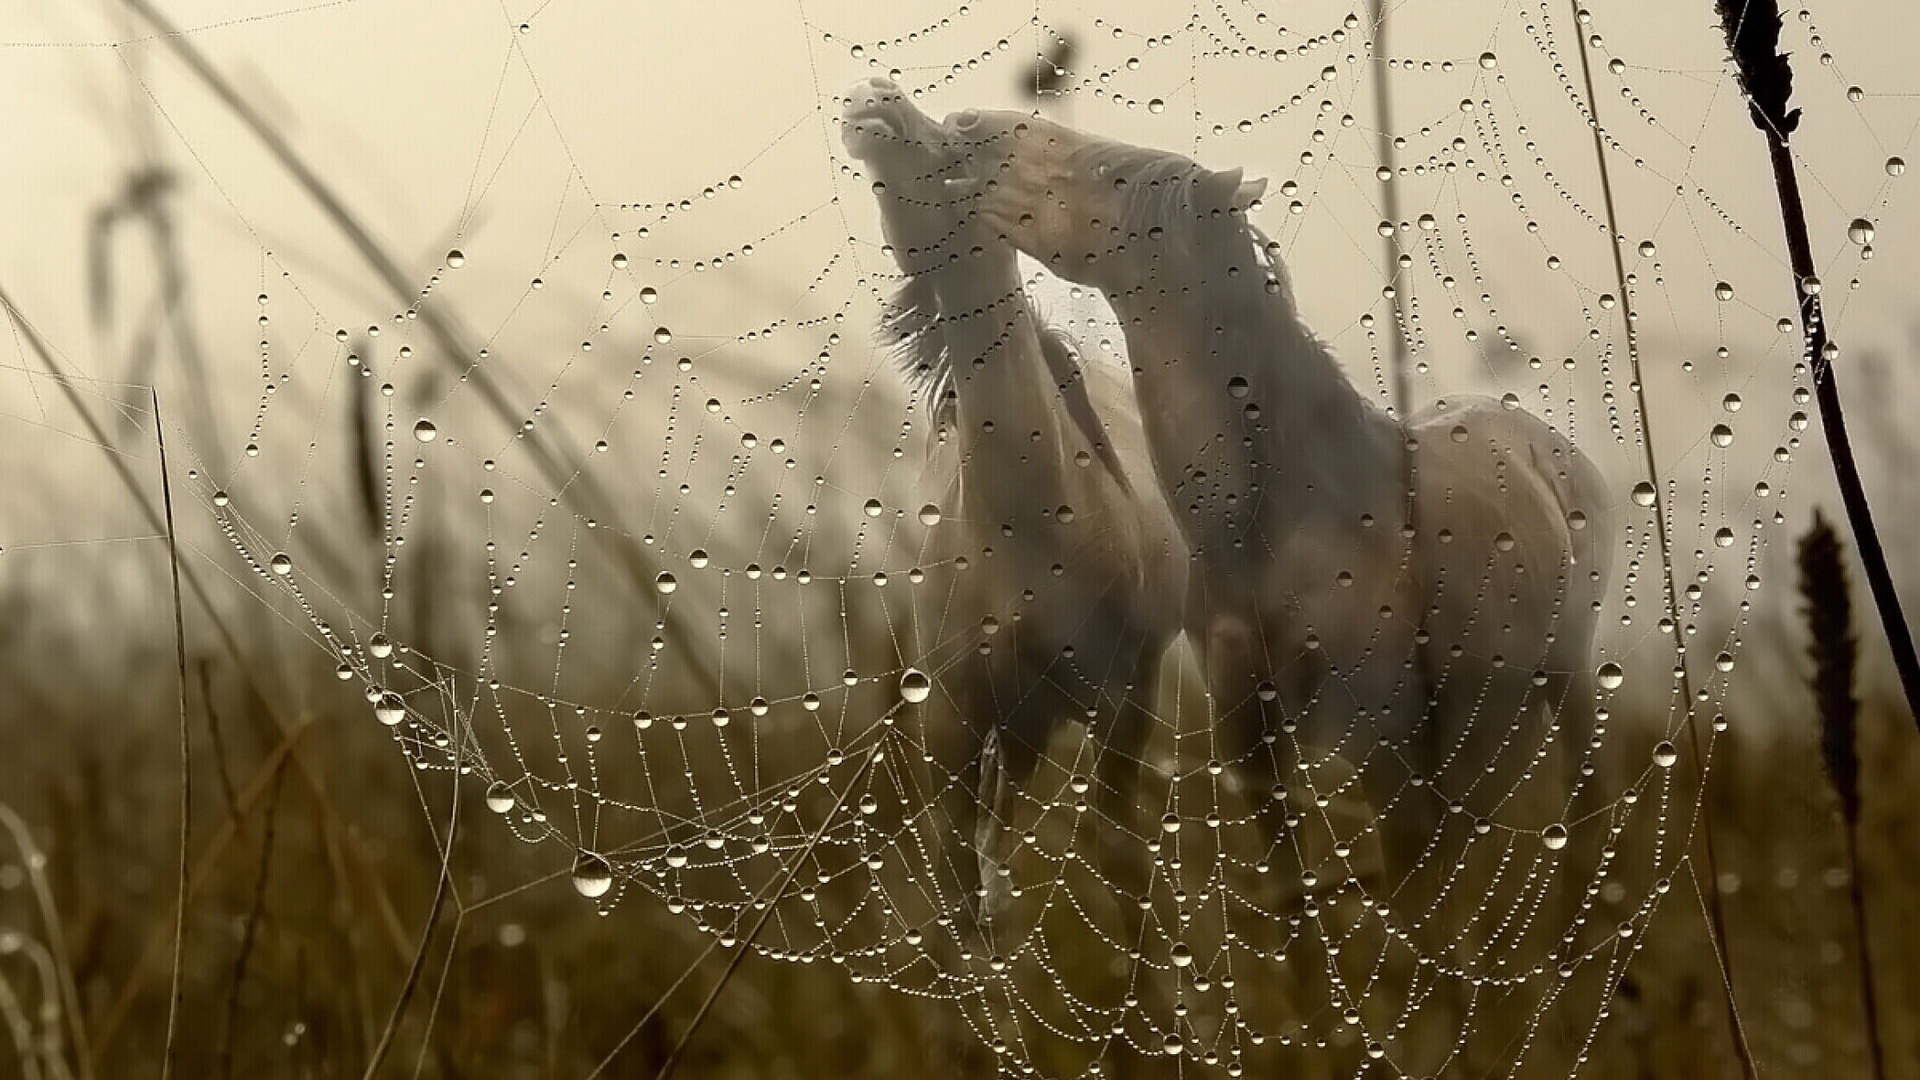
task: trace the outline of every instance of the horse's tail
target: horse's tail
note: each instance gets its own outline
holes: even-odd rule
[[[1565,541],[1574,573],[1590,577],[1597,591],[1604,589],[1610,576],[1612,555],[1611,536],[1612,504],[1605,481],[1596,464],[1566,437],[1550,427],[1552,442],[1548,449],[1536,443],[1529,447],[1530,466],[1551,493],[1562,515]]]

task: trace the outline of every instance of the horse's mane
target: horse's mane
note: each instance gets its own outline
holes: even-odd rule
[[[884,314],[882,325],[894,351],[895,363],[915,395],[921,397],[937,428],[953,422],[957,401],[954,365],[958,359],[949,345],[942,324],[951,319],[983,317],[981,312],[942,313],[933,275],[938,270],[908,275]],[[1092,446],[1095,455],[1125,493],[1132,494],[1132,484],[1110,443],[1092,401],[1075,349],[1068,335],[1036,312],[1033,317],[1043,361],[1071,420]],[[1024,290],[1016,283],[1001,303],[1024,297]]]

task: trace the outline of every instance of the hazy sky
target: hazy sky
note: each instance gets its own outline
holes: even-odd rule
[[[531,403],[550,380],[590,433],[659,326],[675,339],[661,354],[726,348],[741,395],[775,387],[839,332],[832,370],[853,381],[877,369],[868,344],[885,270],[872,197],[839,145],[835,96],[857,79],[892,72],[936,115],[967,106],[1023,107],[1017,87],[1054,28],[1074,37],[1076,93],[1054,113],[1070,123],[1271,178],[1261,224],[1281,242],[1307,320],[1336,347],[1363,389],[1380,385],[1362,314],[1384,314],[1373,114],[1362,27],[1347,29],[1348,6],[1311,0],[1256,6],[1129,3],[635,3],[601,0],[161,1],[163,7],[411,268],[431,296],[512,365],[500,375]],[[10,142],[0,180],[0,277],[76,368],[105,379],[125,377],[126,326],[153,294],[144,241],[127,229],[112,250],[122,318],[114,349],[104,349],[86,320],[87,223],[141,161],[160,160],[179,178],[176,221],[204,345],[219,373],[227,454],[244,441],[263,398],[258,293],[269,294],[269,370],[311,414],[268,409],[261,441],[303,448],[344,349],[335,332],[381,324],[384,371],[420,400],[454,409],[466,399],[393,351],[424,338],[391,318],[398,307],[280,169],[134,18],[110,0],[0,0],[0,124]],[[1620,320],[1596,301],[1614,288],[1568,10],[1562,3],[1404,2],[1391,13],[1395,132],[1404,136],[1403,218],[1434,214],[1435,230],[1408,234],[1428,373],[1416,381],[1422,398],[1465,387],[1517,391],[1583,439],[1619,478],[1637,468],[1637,453],[1607,432],[1616,417],[1629,435],[1623,370],[1600,362]],[[1762,476],[1795,492],[1824,483],[1824,455],[1801,452],[1789,474],[1770,455],[1791,436],[1788,373],[1799,339],[1774,328],[1792,301],[1764,150],[1726,73],[1709,0],[1602,3],[1594,61],[1636,291],[1661,450],[1693,522],[1742,524],[1772,508],[1744,494]],[[1904,348],[1913,306],[1915,171],[1889,178],[1887,158],[1918,155],[1920,22],[1905,3],[1827,2],[1786,27],[1807,118],[1795,142],[1837,336],[1849,350]],[[5,413],[39,464],[49,460],[34,389],[17,376],[0,378]],[[1712,457],[1705,434],[1731,391],[1746,403],[1716,491],[1700,487]],[[1505,329],[1523,348],[1504,366],[1478,356]],[[1846,234],[1855,216],[1876,223],[1871,263]]]

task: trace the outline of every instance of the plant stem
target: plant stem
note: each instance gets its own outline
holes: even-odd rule
[[[1867,925],[1865,898],[1856,822],[1846,822],[1845,832],[1848,863],[1849,892],[1859,958],[1859,968],[1866,1033],[1873,1078],[1884,1080],[1887,1076],[1884,1051],[1880,1033],[1879,1013]]]
[[[1824,434],[1850,527],[1911,715],[1920,725],[1920,662],[1884,552],[1855,459],[1829,353],[1830,341],[1819,294],[1806,288],[1807,281],[1817,280],[1803,203],[1798,189],[1797,172],[1785,133],[1767,127],[1766,134],[1789,251],[1809,365]]]
[[[175,1059],[178,1014],[183,1002],[183,957],[187,900],[191,865],[189,848],[192,800],[190,732],[188,717],[187,660],[178,550],[162,416],[156,391],[150,391],[161,477],[161,490],[170,572],[178,680],[180,775],[180,837],[173,960],[165,1047],[160,1080],[170,1080]]]
[[[746,937],[741,940],[720,976],[700,1006],[692,1020],[656,1074],[655,1080],[670,1080],[694,1035],[769,920],[780,899],[784,897],[801,867],[808,859],[834,819],[845,807],[851,795],[880,756],[885,745],[883,741],[877,745],[843,790],[838,799],[804,847],[793,860]]]
[[[1600,178],[1608,229],[1608,246],[1613,260],[1641,437],[1644,469],[1654,493],[1652,512],[1662,565],[1665,608],[1673,627],[1675,665],[1694,768],[1702,789],[1699,838],[1709,880],[1705,893],[1711,934],[1725,979],[1725,1001],[1732,1042],[1745,1078],[1758,1080],[1758,1071],[1747,1042],[1733,990],[1731,952],[1709,806],[1704,796],[1707,759],[1698,733],[1694,695],[1686,659],[1677,585],[1666,516],[1667,510],[1653,440],[1651,418],[1642,377],[1635,316],[1621,248],[1623,242],[1592,74],[1587,37],[1581,26],[1581,0],[1569,0],[1574,16],[1573,33],[1577,43],[1593,143]]]

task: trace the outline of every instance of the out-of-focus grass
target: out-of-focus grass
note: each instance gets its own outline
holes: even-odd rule
[[[231,659],[201,642],[191,700],[197,792],[194,859],[209,866],[189,909],[182,1075],[215,1076],[229,1044],[232,1075],[351,1076],[361,1071],[407,967],[438,869],[423,803],[444,822],[445,772],[416,772],[372,721],[358,685],[339,684],[325,655],[257,616],[246,660],[273,700],[255,698]],[[9,748],[0,796],[30,822],[65,929],[66,954],[48,959],[71,968],[102,1077],[154,1073],[164,1032],[173,850],[172,663],[159,616],[117,637],[68,606],[114,603],[84,581],[15,573],[0,598],[1,744]],[[678,1037],[725,954],[711,957],[676,994],[668,988],[709,943],[688,919],[635,892],[602,917],[567,885],[564,844],[523,845],[480,804],[481,785],[470,778],[452,879],[465,915],[442,924],[388,1071],[440,1076],[582,1076],[648,1012],[612,1075],[649,1075]],[[1707,796],[1720,823],[1724,879],[1747,1034],[1771,1076],[1853,1075],[1864,1061],[1838,816],[1820,777],[1809,702],[1782,699],[1778,718],[1743,717],[1720,739]],[[749,959],[694,1042],[683,1075],[884,1077],[951,1064],[932,1033],[952,1025],[944,1005],[849,979],[838,966]],[[1695,882],[1675,879],[1581,1075],[1682,1078],[1726,1073],[1733,1066]],[[1906,795],[1920,783],[1920,742],[1892,698],[1869,696],[1861,724],[1863,865],[1876,926],[1891,1075],[1915,1076],[1920,977],[1909,915],[1920,901],[1920,825]],[[74,1052],[60,1043],[56,993],[29,957],[48,938],[17,852],[0,854],[0,924],[11,929],[0,968],[44,1047],[42,1076]],[[1056,903],[1046,925],[1052,957],[1084,994],[1104,977],[1117,999],[1125,964],[1085,927],[1114,924],[1103,897],[1082,893],[1082,912]],[[1644,762],[1654,736],[1629,718],[1615,721],[1610,753],[1619,762]],[[1595,921],[1625,920],[1647,886],[1631,876],[1600,896]],[[1052,1072],[1076,1068],[1086,1050],[1037,1041],[1023,1051]],[[1553,1012],[1543,1040],[1579,1041],[1591,1009]],[[1692,794],[1675,789],[1668,843],[1684,828]],[[302,729],[288,749],[267,709]],[[1273,987],[1241,988],[1250,1017]],[[1063,782],[1066,767],[1035,782],[1041,795]],[[1620,844],[1641,851],[1652,836],[1629,833]],[[122,555],[157,576],[156,558]],[[548,655],[537,641],[499,644]],[[236,958],[252,942],[236,989]]]

